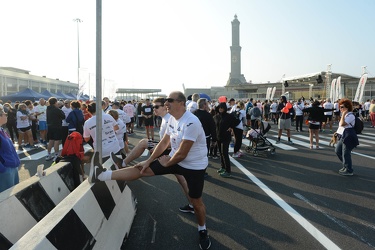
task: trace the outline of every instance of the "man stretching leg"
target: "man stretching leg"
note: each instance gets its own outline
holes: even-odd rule
[[[139,163],[133,167],[114,171],[106,170],[98,163],[91,167],[89,182],[112,180],[122,180],[126,181],[135,180],[147,176],[170,174],[179,174],[185,176],[189,190],[189,197],[193,204],[196,217],[198,222],[199,240],[199,245],[201,249],[209,249],[212,244],[208,235],[205,222],[206,218],[206,211],[202,197],[204,182],[204,174],[208,163],[205,133],[199,120],[196,116],[186,111],[185,105],[186,101],[186,97],[180,92],[172,92],[166,100],[165,104],[171,116],[167,130],[163,138],[158,144],[149,158],[145,161]],[[171,152],[168,156],[166,155],[159,157],[171,144]],[[98,157],[98,152],[96,152],[94,157]]]

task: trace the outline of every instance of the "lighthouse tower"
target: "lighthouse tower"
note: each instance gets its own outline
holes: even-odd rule
[[[237,18],[237,14],[236,16],[235,14],[234,19],[231,23],[232,23],[232,46],[230,46],[230,52],[231,72],[230,72],[228,81],[226,86],[230,86],[243,84],[247,82],[243,74],[241,74],[241,56],[240,35],[240,31],[239,29],[240,23]]]

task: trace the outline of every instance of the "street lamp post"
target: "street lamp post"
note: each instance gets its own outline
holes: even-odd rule
[[[80,51],[79,47],[80,49],[79,42],[79,23],[84,22],[81,19],[77,18],[73,19],[73,21],[77,23],[77,36],[78,58],[78,75],[77,73],[78,77],[77,81],[78,85],[78,89],[79,87],[78,91],[77,96],[81,94],[80,91],[81,93],[80,78]]]

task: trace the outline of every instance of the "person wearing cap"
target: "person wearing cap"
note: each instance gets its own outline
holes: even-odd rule
[[[293,144],[290,137],[291,119],[289,109],[287,106],[287,101],[286,96],[281,96],[279,105],[278,106],[277,110],[279,113],[278,132],[278,139],[276,140],[276,144],[279,144],[280,142],[281,137],[283,129],[285,129],[287,133],[288,140],[288,144]]]

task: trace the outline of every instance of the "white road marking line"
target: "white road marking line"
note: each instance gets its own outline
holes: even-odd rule
[[[342,221],[329,214],[318,206],[319,205],[314,204],[311,202],[306,198],[300,194],[296,193],[292,194],[297,197],[299,199],[303,201],[319,212],[321,213],[329,219],[348,232],[354,236],[358,238],[363,242],[368,245],[368,246],[373,247],[368,241],[357,233],[351,228]]]
[[[284,150],[297,150],[297,148],[293,147],[283,143],[283,142],[282,140],[280,144],[276,144],[276,141],[267,137],[267,140],[271,143],[272,143],[273,146]],[[247,146],[249,146],[250,140],[246,139],[243,139],[243,144]]]
[[[254,183],[259,187],[272,199],[286,212],[294,219],[309,233],[320,243],[327,249],[341,249],[333,242],[319,230],[303,217],[294,209],[269,188],[236,160],[230,157],[231,162],[238,168]]]
[[[351,151],[353,152],[351,153],[357,155],[362,156],[367,158],[374,159],[375,161],[375,157],[370,156],[363,154]]]

